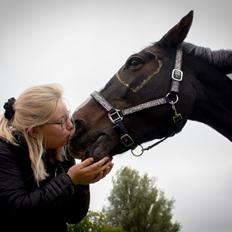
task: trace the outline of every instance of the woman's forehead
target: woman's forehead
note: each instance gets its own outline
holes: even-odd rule
[[[67,106],[63,101],[59,101],[55,110],[54,115],[55,118],[59,118],[67,115],[69,112],[67,108]]]

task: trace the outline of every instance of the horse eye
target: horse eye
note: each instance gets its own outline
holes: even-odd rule
[[[127,66],[132,69],[138,68],[141,67],[142,64],[143,66],[144,62],[140,57],[134,57],[130,58],[127,62]]]

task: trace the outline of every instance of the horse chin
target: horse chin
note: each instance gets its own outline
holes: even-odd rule
[[[73,147],[73,144],[72,146],[69,142],[66,148],[66,153],[67,153],[71,156],[76,159],[80,159],[83,160],[85,158],[86,154],[86,150],[82,149],[78,149]]]
[[[105,134],[103,134],[98,137],[93,144],[87,147],[86,158],[91,157],[93,157],[95,161],[97,161],[101,159],[106,156],[112,158],[111,152],[113,145],[111,141],[109,140],[109,136],[108,136]]]

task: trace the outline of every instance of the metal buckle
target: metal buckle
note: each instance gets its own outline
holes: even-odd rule
[[[133,140],[129,134],[125,134],[120,137],[120,138],[125,147],[126,147],[130,148],[132,145],[136,145],[135,144]]]
[[[183,76],[183,72],[181,70],[177,69],[173,69],[172,72],[172,79],[178,81],[182,81]]]
[[[110,120],[113,124],[115,124],[120,121],[122,121],[123,117],[123,115],[121,111],[117,109],[113,109],[108,112],[108,116]]]

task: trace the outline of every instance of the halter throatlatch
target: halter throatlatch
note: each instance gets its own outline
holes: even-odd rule
[[[183,78],[183,72],[181,71],[182,55],[182,51],[179,47],[176,52],[175,67],[172,71],[172,75],[171,76],[172,80],[170,90],[164,97],[160,98],[140,104],[129,108],[120,110],[113,107],[99,92],[95,91],[90,95],[107,111],[109,119],[112,123],[115,130],[118,134],[122,143],[126,148],[131,149],[131,151],[134,156],[138,156],[142,155],[145,150],[148,150],[162,142],[176,133],[176,129],[171,133],[153,144],[145,148],[140,144],[136,144],[132,138],[129,134],[123,122],[123,117],[142,110],[166,104],[170,104],[173,112],[173,121],[175,125],[182,121],[182,116],[178,111],[177,113],[176,105],[179,99],[178,97],[179,89],[179,85]],[[140,148],[139,154],[138,152],[136,155],[135,148]]]

